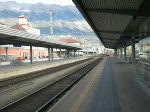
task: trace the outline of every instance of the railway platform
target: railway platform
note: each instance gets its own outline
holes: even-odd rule
[[[48,112],[149,112],[150,110],[150,94],[149,89],[141,83],[140,82],[134,75],[135,71],[135,65],[132,65],[120,59],[113,57],[109,57],[104,59],[102,59],[104,60],[100,63],[82,79],[79,83],[74,86],[72,90],[67,93],[60,101],[56,103],[56,105],[51,108]]]
[[[67,64],[82,60],[90,58],[91,57],[79,57],[75,58],[65,59],[58,60],[48,61],[36,62],[32,64],[28,63],[24,63],[20,65],[14,66],[0,66],[0,81],[13,78],[16,77],[21,76],[25,74],[37,71],[43,70],[45,69],[54,67]]]

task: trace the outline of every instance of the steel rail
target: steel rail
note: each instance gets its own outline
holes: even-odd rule
[[[32,93],[21,98],[4,107],[3,106],[0,110],[2,112],[11,112],[15,110],[15,111],[16,112],[16,110],[22,112],[26,111],[31,112],[39,112],[46,108],[47,105],[50,104],[56,99],[64,93],[70,88],[86,74],[100,62],[100,59],[93,62],[88,65],[84,66],[85,67],[78,69],[80,70],[75,71],[69,75],[65,76],[58,80],[43,87],[33,92]],[[47,94],[50,96],[45,96],[46,95],[40,96],[43,94]],[[51,88],[53,92],[51,95],[50,95],[49,94],[51,93]],[[32,107],[30,106],[34,104],[35,107]],[[56,85],[58,85],[59,88],[56,88]],[[18,105],[21,105],[21,107],[18,107]],[[41,97],[41,99],[37,99],[40,97]],[[48,90],[49,93],[47,93]],[[50,97],[50,101],[49,98],[49,97]],[[44,100],[43,102],[41,101]],[[26,105],[25,107],[23,106]],[[36,101],[37,100],[39,101]],[[42,106],[39,106],[40,105]],[[27,106],[29,107],[26,107]]]
[[[65,68],[71,67],[75,65],[77,65],[84,62],[93,59],[91,58],[83,60],[76,62],[71,63],[63,65],[62,65],[55,67],[50,68],[42,70],[29,73],[25,74],[21,76],[18,76],[13,78],[0,81],[0,87],[4,87],[5,86],[10,85],[24,81],[29,79],[34,78],[40,77],[44,75],[48,75],[47,74],[56,72],[60,70],[67,69]]]

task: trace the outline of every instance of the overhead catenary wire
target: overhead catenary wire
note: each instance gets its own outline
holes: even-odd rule
[[[67,6],[64,6],[67,10],[66,12],[72,17],[74,18],[74,17],[79,21],[80,21],[84,28],[86,29],[86,28],[83,22],[81,21],[80,20]],[[58,6],[60,7],[64,10],[66,9],[62,8],[64,7],[60,5]],[[56,0],[54,0],[55,2],[56,3],[57,3]],[[90,31],[89,28],[88,31]]]

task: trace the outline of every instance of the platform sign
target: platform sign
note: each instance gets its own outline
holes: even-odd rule
[[[13,47],[21,47],[21,44],[13,44]]]
[[[7,45],[9,43],[5,42],[0,42],[0,45]]]

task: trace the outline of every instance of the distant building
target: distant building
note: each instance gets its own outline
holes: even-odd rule
[[[9,26],[7,25],[2,22],[0,22],[0,26],[7,27]]]
[[[62,39],[59,41],[69,43],[77,46],[81,46],[79,47],[83,46],[83,43],[79,41],[78,41],[75,39]]]
[[[81,47],[84,47],[85,46],[84,43],[81,42],[75,39],[62,39],[59,41],[64,42],[74,45]],[[79,52],[76,52],[75,55],[83,55],[84,50],[83,52],[83,50],[79,50]],[[70,52],[70,55],[73,56],[74,54],[74,52]]]
[[[0,54],[1,56],[3,55],[4,57],[4,54],[6,58],[7,56],[5,55],[12,55],[16,57],[23,57],[29,59],[30,57],[30,50],[29,52],[30,47],[28,46],[15,47],[12,45],[1,45],[0,48],[1,46],[1,50]],[[18,17],[18,22],[17,24],[10,27],[11,28],[18,30],[23,31],[30,33],[34,35],[40,35],[40,30],[32,27],[31,26],[28,22],[27,19],[27,17],[23,15],[22,15]],[[33,47],[33,57],[36,58],[44,58],[48,56],[48,53],[47,48],[35,47]],[[6,26],[6,25],[0,22],[0,25]],[[9,60],[9,56],[8,58],[5,60]]]
[[[25,31],[35,35],[40,35],[40,30],[32,27],[31,26],[28,22],[27,19],[27,17],[23,15],[22,15],[18,17],[18,23],[17,24],[10,27],[11,28],[18,30]]]

